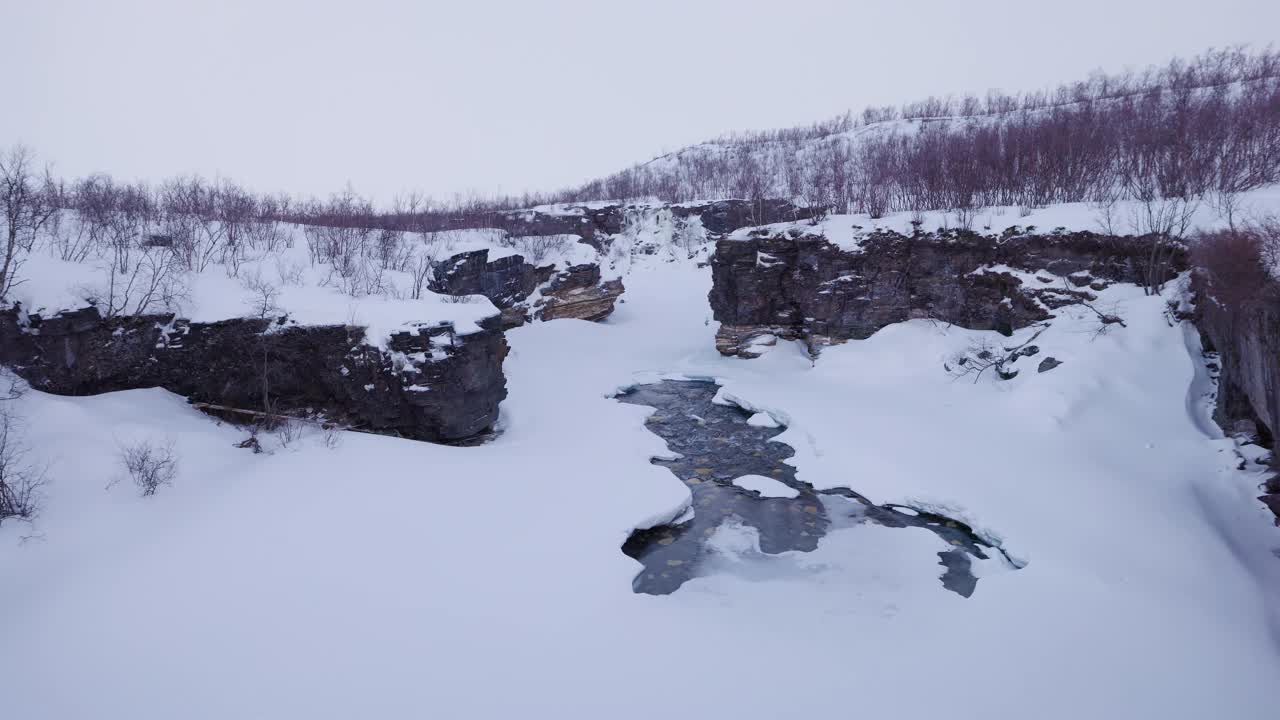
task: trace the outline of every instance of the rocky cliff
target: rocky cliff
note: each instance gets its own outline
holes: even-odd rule
[[[932,318],[973,329],[988,329],[1007,333],[1048,316],[1047,309],[1091,298],[1090,285],[1100,288],[1113,281],[1139,281],[1151,246],[1147,238],[1101,236],[1090,232],[989,236],[962,231],[906,235],[890,232],[869,233],[853,251],[840,248],[817,231],[793,225],[780,230],[765,228],[718,241],[712,261],[713,285],[709,300],[720,326],[716,347],[724,354],[754,357],[760,345],[775,338],[802,339],[813,348],[827,343],[866,338],[884,326],[914,318]],[[1009,269],[1044,270],[1069,282],[1045,276],[1030,288]],[[1186,264],[1179,250],[1170,265],[1170,274]]]
[[[275,413],[324,416],[362,429],[435,442],[463,441],[492,428],[506,390],[501,364],[508,349],[496,316],[482,324],[481,331],[459,336],[449,324],[426,326],[393,335],[385,350],[364,343],[364,329],[350,326],[294,326],[277,319],[235,319],[212,323],[193,323],[168,315],[105,319],[92,307],[47,318],[26,314],[19,307],[0,311],[0,361],[40,390],[57,394],[80,395],[135,388],[161,387],[199,402],[252,410],[268,408]]]
[[[1195,277],[1193,283],[1196,299],[1195,321],[1200,331],[1205,348],[1218,354],[1219,373],[1215,421],[1229,434],[1243,434],[1253,438],[1264,447],[1273,448],[1275,434],[1280,425],[1280,303],[1280,284],[1273,283],[1264,290],[1260,299],[1241,308],[1229,309],[1214,301],[1208,294],[1200,277]],[[1280,480],[1273,478],[1264,489],[1260,498],[1280,520]]]
[[[504,327],[516,327],[531,318],[547,320],[569,318],[597,321],[608,317],[625,289],[620,279],[602,281],[599,265],[588,263],[578,264],[559,270],[550,265],[538,267],[528,263],[521,255],[510,255],[489,261],[487,249],[457,254],[437,264],[430,287],[433,292],[449,295],[483,294],[500,309]]]
[[[467,214],[448,219],[444,227],[451,229],[480,228],[496,228],[504,230],[513,236],[575,235],[598,250],[603,250],[610,237],[622,233],[628,212],[654,208],[651,205],[607,204],[566,205],[549,208]],[[673,216],[684,219],[699,217],[708,232],[714,235],[722,235],[744,227],[807,219],[822,212],[821,208],[800,207],[786,200],[772,199],[746,200],[742,198],[670,205]]]

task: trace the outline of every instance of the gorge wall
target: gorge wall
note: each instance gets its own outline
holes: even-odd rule
[[[602,250],[609,237],[622,233],[628,212],[642,206],[612,204],[566,205],[555,210],[539,209],[500,212],[455,218],[448,226],[452,228],[492,227],[505,230],[513,236],[540,236],[564,234],[576,235],[598,250]],[[681,203],[667,206],[676,218],[698,217],[709,233],[721,235],[746,227],[807,219],[822,213],[822,208],[798,206],[786,200],[772,199],[745,200],[740,198],[697,203]]]
[[[37,389],[62,395],[86,395],[126,389],[160,387],[200,402],[259,411],[268,405],[273,413],[327,417],[359,429],[436,442],[464,441],[493,427],[506,387],[501,365],[508,349],[497,315],[483,322],[480,331],[462,335],[445,323],[394,334],[385,350],[364,343],[364,329],[350,326],[295,326],[273,319],[235,319],[210,323],[194,323],[169,315],[103,319],[93,307],[43,318],[16,307],[0,311],[0,361]]]
[[[855,250],[843,250],[816,231],[793,226],[783,230],[762,229],[718,241],[712,261],[713,287],[709,297],[715,318],[721,323],[716,345],[722,354],[754,357],[758,344],[776,338],[804,340],[811,348],[833,342],[865,338],[889,324],[916,318],[931,318],[973,329],[995,330],[1006,334],[1048,316],[1047,309],[1094,298],[1089,289],[1100,289],[1110,282],[1139,282],[1150,253],[1149,239],[1105,236],[1089,232],[990,236],[960,231],[907,235],[880,231],[866,236]],[[1044,276],[1032,288],[1008,269],[1047,271],[1057,277]],[[1171,259],[1167,277],[1186,265],[1180,250]]]
[[[1206,348],[1217,352],[1219,365],[1218,393],[1214,419],[1229,434],[1242,433],[1256,438],[1261,445],[1273,448],[1275,434],[1280,425],[1280,304],[1280,284],[1273,283],[1265,289],[1260,300],[1241,308],[1230,309],[1213,301],[1198,275],[1192,285],[1196,295],[1195,320]],[[1259,499],[1274,512],[1280,525],[1280,480],[1272,478],[1265,487]]]

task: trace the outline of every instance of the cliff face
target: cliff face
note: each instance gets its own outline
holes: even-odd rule
[[[570,318],[592,321],[600,321],[612,314],[616,302],[625,289],[620,278],[602,282],[600,267],[590,263],[571,266],[556,275],[542,291],[544,302],[536,310],[535,315],[542,320]]]
[[[447,226],[452,229],[490,227],[504,230],[513,236],[575,235],[598,250],[602,250],[611,237],[623,231],[628,211],[650,206],[615,204],[592,204],[588,205],[566,205],[555,211],[535,209],[466,215],[453,219]],[[744,227],[807,219],[820,212],[820,208],[799,207],[786,200],[772,199],[749,200],[730,199],[698,203],[686,203],[669,206],[674,216],[681,218],[699,217],[709,233],[722,235]]]
[[[104,319],[92,307],[47,318],[23,313],[20,308],[0,311],[0,361],[40,390],[57,394],[82,395],[134,388],[161,387],[200,402],[261,411],[268,399],[272,413],[319,413],[358,428],[436,442],[461,441],[488,430],[497,419],[498,405],[506,394],[502,363],[507,347],[496,315],[478,332],[458,336],[450,325],[427,326],[393,336],[386,351],[364,344],[364,329],[344,326],[289,326],[270,319],[237,319],[211,323],[192,323],[166,315]]]
[[[600,267],[594,263],[579,264],[558,271],[552,266],[535,266],[517,254],[490,260],[487,249],[459,253],[436,264],[430,286],[431,291],[449,295],[482,294],[501,309],[506,328],[518,326],[531,318],[542,319],[574,318],[597,321],[608,317],[625,289],[620,279],[602,281]],[[623,232],[629,212],[651,212],[652,206],[600,205],[567,206],[556,212],[533,209],[458,219],[459,226],[497,227],[516,237],[529,236],[575,235],[599,252],[604,252],[613,238]],[[786,200],[730,200],[664,206],[674,218],[685,220],[697,217],[709,237],[720,237],[744,227],[812,218],[821,209],[799,207]]]
[[[699,204],[673,205],[671,209],[674,216],[685,218],[696,216],[700,217],[704,228],[711,234],[726,234],[745,227],[809,219],[822,212],[823,208],[799,207],[788,201],[775,199],[766,199],[755,201],[731,199]]]
[[[906,235],[882,231],[866,237],[856,250],[843,250],[822,237],[794,227],[783,231],[757,230],[746,236],[718,241],[712,261],[713,286],[709,299],[716,319],[721,322],[716,344],[722,354],[755,356],[754,346],[767,336],[804,340],[812,346],[867,337],[889,324],[915,318],[931,318],[973,329],[988,329],[1006,333],[1047,317],[1046,308],[1092,298],[1088,286],[1115,281],[1138,281],[1150,246],[1141,238],[1115,238],[1086,232],[1054,235],[992,237],[966,232]],[[1070,279],[1069,288],[1049,278],[1038,287],[1025,287],[1021,279],[998,266],[1031,271],[1042,269]],[[1180,252],[1171,264],[1171,273],[1185,263]]]
[[[489,261],[487,249],[457,254],[437,264],[430,288],[434,292],[450,295],[480,294],[485,296],[501,310],[503,325],[508,328],[521,325],[531,317],[545,320],[574,318],[597,321],[608,317],[625,288],[619,279],[602,282],[599,265],[588,263],[574,265],[559,271],[552,265],[538,267],[526,262],[521,255],[512,255]],[[539,290],[538,297],[530,299]]]
[[[1215,420],[1227,433],[1243,433],[1255,436],[1261,444],[1271,447],[1280,424],[1280,306],[1276,301],[1280,296],[1280,287],[1270,287],[1264,299],[1240,310],[1229,311],[1209,298],[1202,283],[1196,278],[1192,281],[1197,298],[1195,320],[1208,349],[1217,351],[1220,368]],[[1269,482],[1260,498],[1276,515],[1280,525],[1280,480],[1274,479]]]

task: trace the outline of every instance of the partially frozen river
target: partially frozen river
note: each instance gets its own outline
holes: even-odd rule
[[[667,381],[635,387],[617,397],[620,402],[653,407],[656,411],[647,421],[647,427],[664,440],[679,459],[653,459],[652,463],[666,467],[691,489],[693,513],[670,524],[634,532],[622,549],[646,567],[634,580],[634,591],[651,594],[670,594],[691,578],[711,571],[716,553],[710,541],[726,523],[738,523],[758,533],[760,561],[770,562],[786,551],[812,552],[824,535],[870,522],[889,527],[925,529],[937,535],[948,546],[939,552],[942,586],[967,598],[974,592],[977,580],[971,569],[971,557],[986,559],[998,550],[975,535],[970,528],[955,520],[897,505],[876,506],[855,491],[842,489],[818,491],[795,478],[795,468],[784,461],[795,453],[790,446],[772,439],[786,429],[747,422],[753,415],[737,406],[712,403],[719,387],[710,381]]]

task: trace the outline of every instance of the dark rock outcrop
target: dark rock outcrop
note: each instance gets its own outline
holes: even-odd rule
[[[786,200],[774,199],[750,200],[730,199],[698,204],[683,204],[671,206],[672,215],[679,218],[700,217],[704,228],[712,235],[723,235],[745,227],[809,219],[822,212],[822,208],[799,207]]]
[[[1243,307],[1229,308],[1213,300],[1198,274],[1192,277],[1197,306],[1193,318],[1199,330],[1205,349],[1218,352],[1219,371],[1215,420],[1226,432],[1246,434],[1261,446],[1274,450],[1275,433],[1280,426],[1280,284],[1273,281],[1263,289],[1259,298]],[[1267,482],[1260,499],[1277,517],[1276,523],[1280,526],[1280,475]],[[1271,463],[1277,464],[1273,453]]]
[[[463,214],[444,219],[439,229],[494,228],[505,230],[513,236],[575,235],[598,250],[602,250],[610,237],[622,232],[628,212],[656,207],[618,204],[571,205],[559,207],[555,212],[534,209]],[[775,199],[746,200],[742,199],[727,199],[707,202],[666,205],[675,217],[684,219],[699,217],[707,231],[714,236],[723,235],[744,227],[807,219],[825,211],[821,208],[799,207],[787,200]]]
[[[1280,308],[1274,301],[1237,311],[1228,311],[1206,296],[1199,280],[1192,282],[1197,294],[1195,320],[1207,348],[1219,352],[1220,372],[1215,419],[1222,428],[1232,428],[1241,421],[1249,421],[1269,441],[1280,425]]]
[[[557,274],[542,291],[543,303],[536,310],[537,318],[544,320],[571,318],[592,321],[601,321],[613,312],[616,301],[623,293],[625,289],[620,279],[602,282],[600,268],[594,264],[582,264],[572,266]]]
[[[575,265],[558,271],[551,265],[538,267],[528,263],[519,254],[488,261],[488,250],[477,250],[458,254],[437,264],[429,288],[434,292],[450,295],[480,294],[485,296],[501,310],[503,325],[508,328],[521,325],[531,317],[546,320],[573,318],[597,321],[608,317],[625,288],[619,279],[602,282],[599,266],[591,263]]]
[[[1006,333],[1047,317],[1051,308],[1095,297],[1075,287],[1027,287],[1011,273],[984,269],[1000,265],[1086,279],[1091,283],[1139,281],[1150,246],[1145,238],[1099,236],[1093,233],[985,236],[961,231],[906,236],[890,232],[871,233],[854,252],[842,250],[811,229],[797,226],[780,233],[763,230],[718,242],[712,259],[713,285],[709,301],[721,327],[716,337],[719,352],[752,357],[769,337],[805,340],[812,348],[833,342],[865,338],[889,324],[916,318],[932,318],[973,329],[987,329]],[[1186,265],[1179,250],[1170,264],[1170,274]]]
[[[550,266],[539,268],[527,263],[521,255],[510,255],[492,260],[488,260],[488,250],[481,249],[456,254],[436,264],[428,288],[434,292],[454,296],[479,294],[484,296],[501,309],[512,307],[526,298],[541,284],[549,280],[555,269]]]
[[[92,307],[47,318],[25,315],[19,307],[0,311],[0,361],[40,390],[57,394],[80,395],[157,386],[188,397],[191,401],[262,411],[265,391],[273,413],[320,415],[363,429],[436,442],[462,441],[490,429],[497,418],[498,404],[506,395],[502,364],[507,348],[497,315],[484,322],[480,331],[460,336],[446,323],[394,334],[385,350],[365,344],[363,328],[346,326],[292,326],[273,319],[236,319],[210,323],[193,323],[168,315],[104,319]]]
[[[483,228],[495,228],[504,230],[513,236],[577,235],[582,241],[600,250],[609,236],[622,232],[625,212],[622,204],[602,205],[569,205],[554,213],[541,210],[520,210],[457,216],[445,225],[448,229]]]
[[[1039,364],[1037,368],[1037,373],[1042,373],[1050,371],[1061,365],[1062,362],[1052,357],[1045,357]]]

